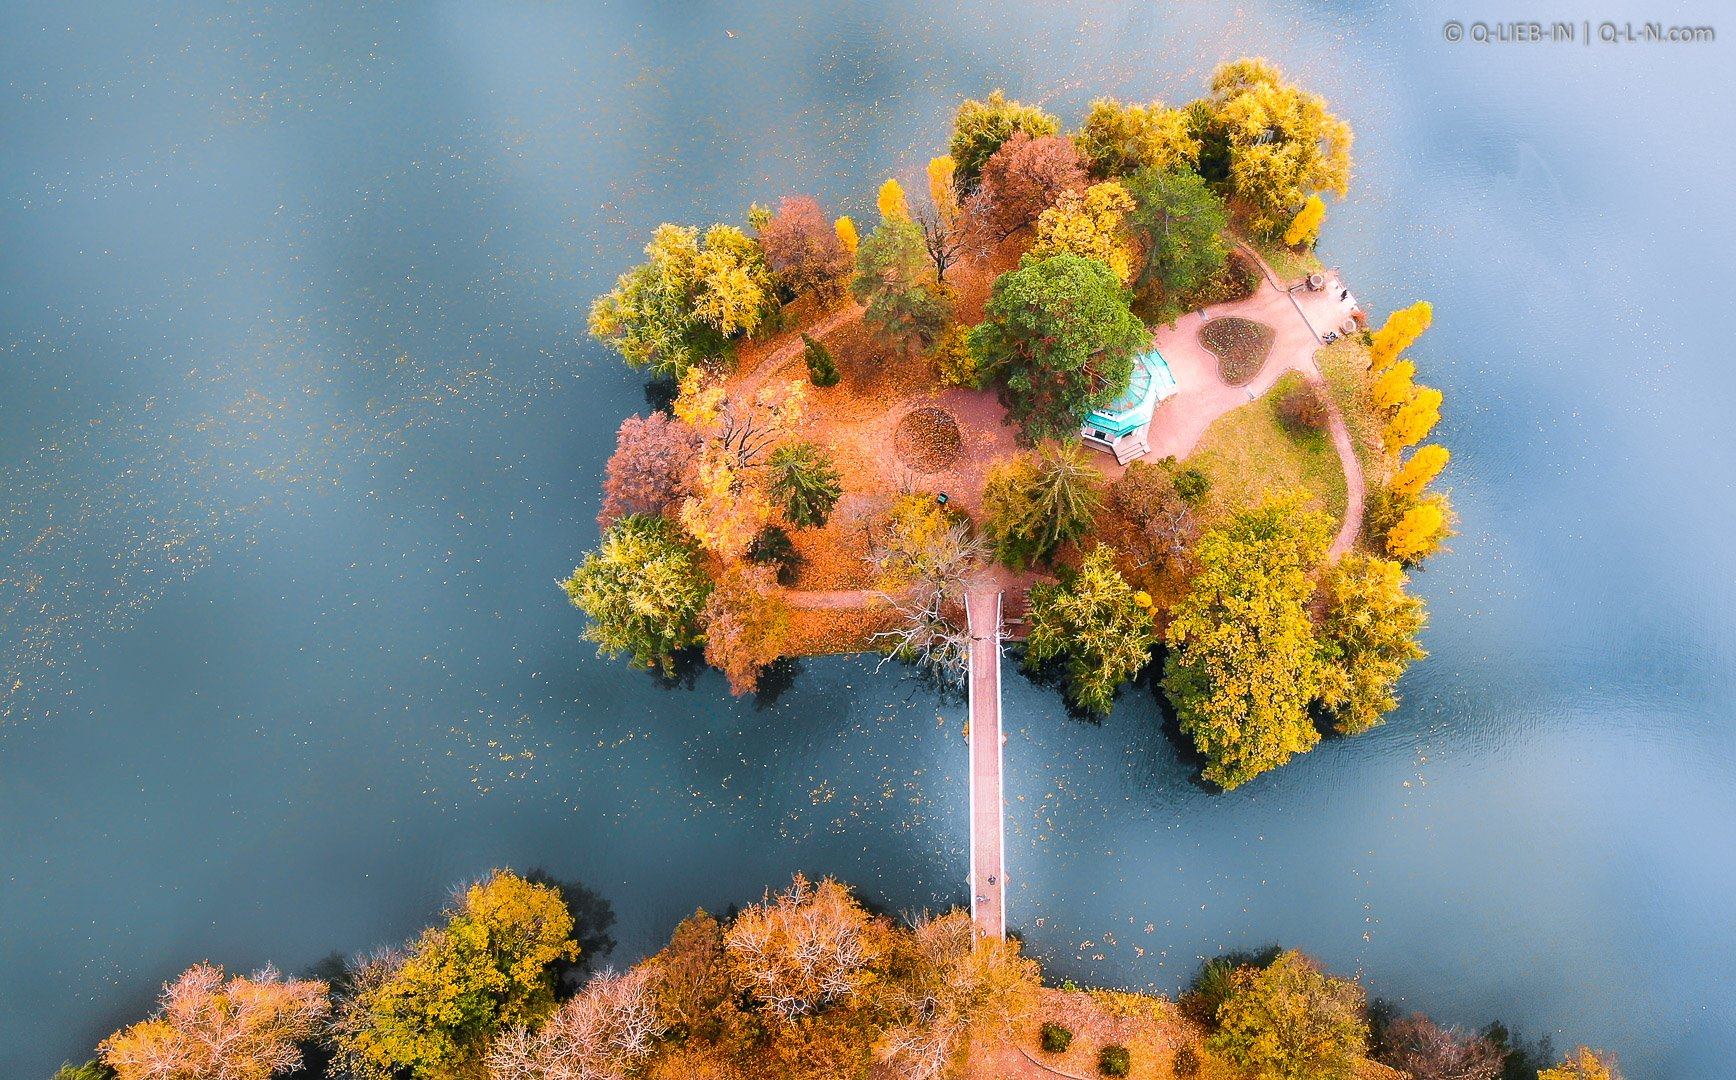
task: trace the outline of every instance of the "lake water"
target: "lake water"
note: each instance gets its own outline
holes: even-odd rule
[[[1420,579],[1433,619],[1402,710],[1380,731],[1321,749],[1230,796],[1203,791],[1141,686],[1099,727],[1069,721],[1055,696],[1008,675],[1010,918],[1056,977],[1172,991],[1213,951],[1278,941],[1303,948],[1409,1007],[1617,1048],[1633,1077],[1722,1078],[1736,1049],[1736,710],[1729,283],[1736,157],[1724,125],[1736,85],[1727,45],[1448,45],[1442,22],[1513,13],[1298,2],[1236,5],[628,4],[22,6],[0,11],[0,467],[0,1076],[35,1078],[146,1009],[156,984],[197,960],[291,968],[407,936],[433,916],[448,885],[497,865],[540,866],[600,889],[619,912],[617,963],[651,949],[683,912],[745,901],[797,868],[844,877],[890,909],[965,899],[963,708],[863,659],[810,660],[771,701],[733,701],[713,674],[675,689],[593,657],[554,582],[594,540],[598,477],[620,417],[643,406],[642,382],[582,334],[585,311],[661,220],[738,219],[747,203],[801,190],[862,215],[886,169],[914,173],[943,138],[956,99],[1000,86],[1076,120],[1091,95],[1193,97],[1217,60],[1263,52],[1328,96],[1358,131],[1355,192],[1331,210],[1321,250],[1375,311],[1430,298],[1436,325],[1412,355],[1443,392],[1461,537]],[[1707,20],[1620,1],[1572,18]]]

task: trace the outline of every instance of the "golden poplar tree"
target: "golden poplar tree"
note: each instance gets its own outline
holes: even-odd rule
[[[1378,372],[1396,360],[1399,355],[1419,338],[1432,322],[1432,307],[1427,301],[1420,301],[1405,308],[1392,312],[1380,329],[1375,332],[1371,344],[1371,369]]]
[[[836,233],[853,260],[856,254],[859,244],[859,235],[856,225],[849,216],[841,216],[836,221],[834,226]]]
[[[889,221],[898,220],[909,220],[910,216],[907,200],[903,188],[896,179],[890,178],[878,189],[877,205],[882,218]]]
[[[1326,213],[1325,203],[1317,193],[1309,196],[1288,227],[1284,236],[1284,243],[1291,247],[1312,246],[1317,242],[1320,229]]]
[[[1371,396],[1376,405],[1384,409],[1394,409],[1401,405],[1413,395],[1415,390],[1413,379],[1415,372],[1415,364],[1407,360],[1401,360],[1381,372],[1371,389]]]
[[[1399,407],[1388,423],[1385,434],[1387,448],[1393,453],[1417,443],[1426,437],[1440,419],[1441,391],[1419,384],[1408,401]]]
[[[931,199],[941,222],[949,228],[956,220],[960,211],[955,182],[955,163],[952,157],[944,155],[931,159],[927,167],[927,175]]]
[[[1444,496],[1434,495],[1426,498],[1410,508],[1389,530],[1386,537],[1386,547],[1389,555],[1406,563],[1414,564],[1435,553],[1451,533],[1451,507]]]
[[[1416,497],[1434,480],[1450,459],[1450,453],[1443,445],[1431,444],[1417,449],[1396,473],[1388,486],[1394,494],[1404,497]]]

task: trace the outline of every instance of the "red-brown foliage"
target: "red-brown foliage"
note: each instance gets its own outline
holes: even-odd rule
[[[1033,225],[1042,211],[1050,207],[1063,191],[1083,191],[1089,182],[1084,162],[1070,138],[1061,136],[1044,136],[1034,139],[1020,131],[1007,140],[984,164],[979,188],[970,201],[972,217],[997,241]]]
[[[783,199],[776,214],[759,233],[759,240],[768,264],[789,287],[798,293],[811,291],[829,298],[839,295],[852,268],[852,257],[814,197],[792,196]]]
[[[1493,1080],[1500,1076],[1505,1062],[1505,1053],[1488,1038],[1458,1030],[1442,1028],[1421,1013],[1390,1022],[1384,1034],[1385,1049],[1379,1054],[1382,1062],[1408,1074],[1416,1080]]]
[[[633,416],[626,419],[618,430],[616,450],[608,461],[604,486],[605,499],[598,517],[599,526],[605,530],[619,518],[631,514],[660,514],[683,494],[684,476],[699,447],[699,435],[688,425],[661,412],[654,412],[648,417]]]
[[[1313,383],[1301,382],[1285,392],[1278,402],[1278,413],[1283,422],[1295,429],[1321,430],[1326,425],[1328,414],[1327,404],[1319,388]]]

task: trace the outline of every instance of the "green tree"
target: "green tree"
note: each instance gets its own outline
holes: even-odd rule
[[[1155,296],[1166,313],[1180,314],[1185,295],[1206,283],[1223,268],[1229,250],[1222,236],[1228,217],[1222,201],[1197,174],[1187,171],[1163,172],[1145,169],[1125,183],[1136,205],[1126,221],[1143,254],[1135,270],[1134,286],[1141,294]]]
[[[115,1080],[116,1072],[94,1059],[78,1065],[65,1062],[53,1075],[52,1080]]]
[[[842,377],[831,354],[825,345],[805,333],[801,335],[804,345],[804,356],[811,385],[820,388],[836,386]]]
[[[1149,332],[1129,308],[1129,294],[1106,263],[1072,254],[1060,254],[1023,266],[996,279],[983,321],[969,332],[968,348],[984,369],[999,378],[1002,385],[1001,400],[1028,440],[1071,437],[1089,409],[1107,403],[1125,391],[1132,373],[1134,352],[1149,342]]]
[[[1399,704],[1394,687],[1410,663],[1427,655],[1416,639],[1427,622],[1423,601],[1405,592],[1406,576],[1398,563],[1359,553],[1345,555],[1326,575],[1322,587],[1328,610],[1320,634],[1325,649],[1318,696],[1340,734],[1354,734],[1371,728]]]
[[[443,926],[429,928],[402,954],[377,957],[361,966],[335,1027],[338,1063],[360,1078],[386,1080],[406,1073],[418,1080],[453,1080],[474,1075],[491,1039],[504,1028],[537,1022],[554,1008],[552,965],[578,955],[571,937],[574,924],[556,888],[532,884],[507,871],[496,871],[491,877],[468,887],[456,900]]]
[[[996,89],[984,100],[965,100],[957,111],[948,150],[955,164],[955,181],[963,193],[974,190],[983,165],[1014,133],[1022,132],[1034,138],[1056,135],[1060,129],[1058,119],[1040,109],[1007,98],[1002,90]]]
[[[1186,597],[1177,606],[1167,630],[1168,650],[1163,685],[1182,727],[1208,761],[1202,775],[1228,790],[1312,747],[1319,737],[1307,711],[1320,679],[1320,647],[1305,607],[1314,593],[1311,574],[1325,553],[1333,524],[1324,514],[1304,510],[1295,495],[1241,514],[1203,537],[1197,549],[1199,570]]]
[[[699,643],[698,618],[710,588],[698,552],[674,523],[660,517],[628,515],[611,526],[597,550],[588,554],[572,574],[560,584],[572,603],[591,618],[584,637],[599,644],[599,655],[630,654],[634,666],[672,673],[675,653]]]
[[[838,473],[826,452],[811,443],[797,442],[778,447],[768,458],[768,468],[771,474],[770,489],[773,496],[782,505],[789,520],[795,525],[809,527],[824,525],[842,493]]]
[[[649,369],[654,375],[679,377],[692,367],[727,355],[734,337],[754,331],[774,303],[772,274],[757,244],[739,228],[716,224],[706,231],[702,244],[696,228],[660,224],[645,251],[649,260],[620,276],[614,289],[592,303],[588,330],[596,338],[615,347],[631,365]]]
[[[984,532],[994,549],[996,557],[1014,569],[1048,559],[1061,544],[1087,534],[1102,503],[1103,479],[1080,443],[1071,441],[1042,443],[1034,455],[1023,455],[991,469],[983,494]]]
[[[1123,104],[1111,96],[1093,100],[1074,142],[1089,164],[1093,176],[1099,179],[1130,176],[1144,169],[1170,170],[1191,169],[1197,164],[1200,144],[1190,131],[1189,118],[1184,110],[1166,108],[1160,101],[1147,104]]]
[[[1157,637],[1149,611],[1136,601],[1135,590],[1116,569],[1114,550],[1102,545],[1086,556],[1080,568],[1058,584],[1041,583],[1031,588],[1026,664],[1034,669],[1059,661],[1066,676],[1068,698],[1079,708],[1107,714],[1117,687],[1135,675],[1148,661]]]
[[[1212,136],[1227,152],[1229,185],[1249,209],[1249,229],[1258,234],[1274,234],[1290,221],[1311,194],[1325,190],[1346,196],[1350,177],[1352,133],[1348,124],[1331,113],[1324,99],[1287,83],[1277,67],[1260,58],[1245,58],[1221,66],[1213,76],[1210,109]]]
[[[881,338],[906,349],[913,344],[932,345],[951,320],[951,304],[943,288],[935,281],[920,227],[909,219],[886,218],[861,242],[857,255],[857,271],[851,286],[852,295],[867,307],[863,319]]]
[[[1264,968],[1244,967],[1235,972],[1232,994],[1217,1010],[1218,1031],[1209,1041],[1209,1047],[1252,1072],[1260,1080],[1349,1080],[1366,1050],[1368,1033],[1365,993],[1357,983],[1325,975],[1310,959],[1294,951],[1285,951]]]

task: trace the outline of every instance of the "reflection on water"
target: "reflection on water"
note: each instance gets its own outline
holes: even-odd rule
[[[1466,531],[1426,575],[1432,657],[1405,682],[1406,707],[1385,729],[1335,743],[1228,797],[1203,791],[1147,686],[1100,726],[1071,721],[1053,694],[1008,675],[1010,917],[1058,976],[1172,990],[1210,953],[1282,940],[1365,975],[1375,992],[1447,1018],[1614,1045],[1637,1076],[1714,1077],[1736,1047],[1728,968],[1736,860],[1719,827],[1736,817],[1728,528],[1736,454],[1720,435],[1736,394],[1716,327],[1736,156],[1677,105],[1731,89],[1722,51],[1449,50],[1434,19],[1354,6],[1162,7],[1032,5],[1012,20],[981,6],[509,9],[269,9],[0,13],[0,472],[0,968],[0,1074],[40,1076],[143,1008],[155,984],[196,959],[294,967],[410,934],[453,882],[495,865],[540,866],[600,890],[619,912],[617,962],[646,950],[694,905],[726,908],[797,868],[848,878],[891,909],[961,900],[965,873],[961,707],[852,658],[805,661],[782,693],[733,702],[713,675],[671,687],[593,658],[554,583],[594,539],[597,478],[620,416],[645,407],[643,384],[581,336],[585,310],[660,220],[738,219],[748,202],[805,190],[860,216],[885,170],[918,168],[959,96],[1001,86],[1076,118],[1092,95],[1191,97],[1220,58],[1262,51],[1329,95],[1358,128],[1357,191],[1329,212],[1324,252],[1377,309],[1431,298],[1438,319],[1415,359],[1446,396],[1451,485]]]

